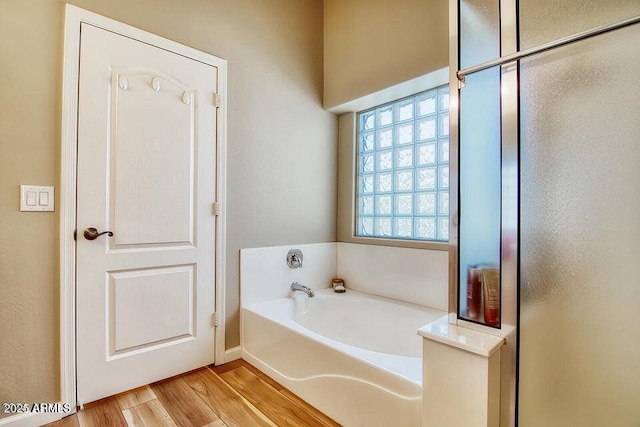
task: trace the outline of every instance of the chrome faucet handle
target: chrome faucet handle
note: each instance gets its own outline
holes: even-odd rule
[[[302,251],[298,249],[291,249],[287,254],[286,260],[289,268],[292,269],[302,268],[303,256]]]

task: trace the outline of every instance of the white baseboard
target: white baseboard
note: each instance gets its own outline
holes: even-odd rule
[[[220,364],[228,363],[229,362],[240,359],[242,355],[242,351],[241,346],[237,346],[226,350],[224,355],[224,359]]]
[[[15,427],[29,427],[38,426],[57,421],[70,414],[58,413],[24,413],[0,419],[0,426]]]

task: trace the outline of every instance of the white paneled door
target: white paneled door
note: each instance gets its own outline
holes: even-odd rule
[[[216,96],[218,80],[217,68],[158,47],[83,23],[81,28],[78,133],[77,220],[77,389],[79,402],[89,402],[214,362],[215,262],[216,221],[211,208],[216,196]]]

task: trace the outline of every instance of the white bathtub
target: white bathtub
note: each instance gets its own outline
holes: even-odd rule
[[[336,294],[330,289],[318,290],[314,298],[284,298],[242,308],[242,357],[344,426],[378,426],[419,427],[421,423],[422,393],[422,339],[416,334],[419,328],[443,316],[445,312],[350,290],[343,294]]]

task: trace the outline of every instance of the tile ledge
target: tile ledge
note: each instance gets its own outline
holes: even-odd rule
[[[486,357],[489,357],[497,351],[506,341],[504,338],[462,327],[454,324],[449,324],[447,315],[419,329],[417,333],[424,338],[441,343]]]

